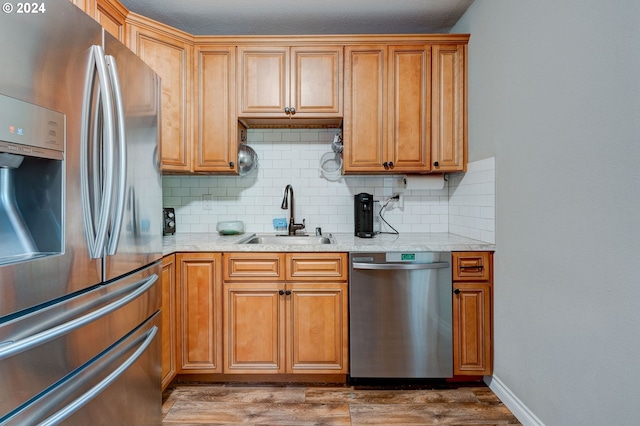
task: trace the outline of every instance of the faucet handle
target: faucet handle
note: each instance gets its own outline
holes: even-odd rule
[[[315,230],[315,235],[318,236],[322,236],[322,232],[321,227],[316,227]]]
[[[301,230],[305,229],[306,226],[305,219],[303,219],[302,223],[293,223],[292,228],[294,233],[299,230]]]

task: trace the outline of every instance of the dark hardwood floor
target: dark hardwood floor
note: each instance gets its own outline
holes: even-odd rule
[[[399,387],[351,386],[320,387],[296,385],[279,386],[275,385],[177,385],[166,390],[163,395],[163,425],[224,425],[228,424],[261,425],[521,425],[518,421],[489,388],[480,383],[467,384],[453,384],[428,388],[424,386],[404,388]]]

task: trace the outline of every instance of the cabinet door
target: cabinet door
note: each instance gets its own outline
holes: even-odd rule
[[[466,171],[467,159],[467,138],[466,131],[467,125],[466,86],[466,45],[433,45],[433,68],[432,75],[433,81],[431,137],[432,155],[433,166],[431,171],[448,172]]]
[[[82,10],[88,15],[92,17],[94,17],[95,5],[95,0],[68,0]]]
[[[266,117],[273,116],[287,117],[284,111],[288,106],[289,98],[289,56],[287,47],[238,47],[238,85],[239,95],[238,116]]]
[[[161,280],[162,292],[161,333],[162,349],[161,360],[162,382],[162,389],[165,389],[175,376],[177,371],[176,363],[177,319],[175,265],[175,255],[164,256],[162,263],[162,273]]]
[[[386,120],[387,73],[386,46],[345,46],[345,88],[343,133],[344,145],[343,155],[344,159],[343,169],[345,173],[354,172],[384,172],[383,163],[387,161],[385,126]]]
[[[431,50],[429,46],[390,46],[389,50],[388,149],[386,157],[387,161],[393,162],[389,169],[394,172],[428,172],[430,168],[430,134],[429,129],[431,109],[431,80],[430,76]]]
[[[291,47],[291,82],[289,106],[295,108],[295,116],[319,115],[325,117],[342,117],[343,73],[343,50],[341,46],[320,46],[318,47]]]
[[[348,303],[347,284],[335,283],[310,284],[298,283],[287,283],[288,290],[285,294],[287,307],[287,334],[286,338],[287,372],[293,373],[308,374],[328,373],[333,374],[346,374],[348,370],[348,324],[347,309]]]
[[[453,327],[454,333],[453,337],[454,349],[454,375],[492,375],[492,368],[491,355],[492,351],[491,314],[491,284],[475,283],[454,283],[453,312]]]
[[[161,78],[161,117],[160,146],[163,171],[175,171],[184,172],[191,171],[191,103],[190,85],[192,78],[192,46],[187,42],[169,32],[157,30],[151,24],[138,26],[135,20],[130,20],[130,48],[150,66]]]
[[[95,7],[95,18],[97,22],[99,22],[104,29],[123,43],[125,43],[125,20],[128,13],[127,9],[117,0],[97,0]]]
[[[212,47],[196,46],[195,53],[195,72],[196,76],[195,95],[197,100],[194,127],[195,131],[194,140],[194,151],[195,155],[194,172],[214,172],[237,173],[237,164],[238,130],[235,106],[236,100],[235,86],[236,82],[235,70],[236,64],[235,47]]]
[[[224,366],[224,373],[231,374],[276,374],[285,372],[284,353],[285,332],[284,327],[284,283],[246,283],[224,283],[224,309],[225,315],[224,338],[225,355]]]
[[[221,355],[222,338],[221,333],[222,310],[221,295],[221,255],[217,253],[181,253],[176,255],[177,269],[177,275],[180,280],[179,287],[179,314],[180,322],[179,339],[180,345],[179,356],[181,373],[222,373]]]

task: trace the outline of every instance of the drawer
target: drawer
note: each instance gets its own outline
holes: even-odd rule
[[[348,278],[347,257],[347,253],[288,253],[286,256],[287,269],[286,267],[286,279],[300,281],[310,280],[317,281],[346,281]]]
[[[453,281],[487,281],[491,279],[492,257],[492,252],[452,252],[453,267]]]
[[[223,272],[225,281],[234,280],[240,280],[244,281],[251,280],[260,281],[271,280],[275,281],[284,279],[284,255],[276,253],[246,253],[227,253],[223,254],[224,264]]]

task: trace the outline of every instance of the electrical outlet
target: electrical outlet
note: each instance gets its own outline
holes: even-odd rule
[[[202,195],[203,209],[206,210],[212,210],[213,204],[212,195],[210,194],[204,194]]]
[[[404,199],[403,194],[404,193],[399,192],[398,193],[394,193],[391,198],[391,206],[395,207],[396,208],[403,208]]]

